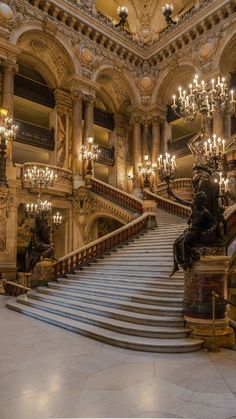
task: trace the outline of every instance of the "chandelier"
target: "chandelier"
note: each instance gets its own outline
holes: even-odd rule
[[[192,84],[189,84],[189,90],[187,91],[179,87],[179,96],[173,95],[173,103],[172,108],[178,117],[183,117],[187,124],[191,124],[199,113],[203,115],[208,120],[212,119],[214,113],[217,112],[223,115],[228,115],[233,111],[235,102],[234,92],[233,90],[229,91],[227,84],[224,77],[218,77],[217,80],[212,79],[210,85],[203,80],[201,82],[196,74]]]
[[[160,179],[166,183],[169,190],[170,182],[175,178],[177,165],[176,163],[175,156],[171,156],[170,154],[166,153],[164,158],[161,154],[158,158],[158,163],[157,170],[159,171]]]
[[[31,217],[34,217],[39,214],[46,215],[52,212],[52,204],[50,201],[44,200],[44,202],[41,198],[41,196],[39,193],[36,203],[27,203],[25,209],[26,207],[26,214]]]
[[[143,158],[144,162],[143,164],[139,164],[138,167],[139,173],[142,174],[144,182],[144,188],[149,187],[150,187],[150,178],[152,174],[153,173],[157,170],[156,169],[149,160],[149,156],[145,154]]]
[[[53,185],[57,180],[57,173],[56,175],[52,169],[51,171],[48,167],[42,168],[43,167],[38,168],[35,166],[31,167],[33,168],[28,168],[24,173],[24,181],[31,187],[39,188],[40,189],[48,187]]]
[[[18,129],[18,125],[14,123],[12,119],[8,117],[8,110],[4,108],[0,108],[0,185],[6,187],[7,185],[6,167],[7,155],[7,146],[8,142],[13,141],[16,135],[17,129]]]
[[[87,139],[87,143],[81,147],[81,149],[82,159],[88,161],[87,171],[87,175],[91,176],[92,174],[92,161],[97,160],[99,157],[101,150],[99,146],[95,144],[94,145],[94,140],[92,137],[88,137]]]
[[[219,136],[218,139],[214,133],[213,137],[204,142],[203,155],[204,158],[207,164],[211,167],[212,167],[215,172],[224,170],[225,167],[227,162],[225,140],[220,138]]]

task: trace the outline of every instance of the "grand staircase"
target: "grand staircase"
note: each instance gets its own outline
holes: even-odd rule
[[[174,240],[183,230],[186,226],[186,220],[158,209],[158,227],[148,231],[124,245],[101,257],[89,266],[84,266],[82,270],[74,270],[73,274],[68,274],[64,277],[58,278],[57,282],[50,282],[47,287],[38,287],[36,291],[32,291],[6,303],[9,308],[35,318],[113,345],[137,350],[159,352],[187,352],[199,350],[203,341],[188,338],[189,331],[185,326],[182,309],[184,282],[182,273],[178,273],[174,277],[168,278],[172,268],[172,248]]]

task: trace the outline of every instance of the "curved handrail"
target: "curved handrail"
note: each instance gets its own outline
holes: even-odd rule
[[[171,185],[172,189],[180,189],[186,187],[191,187],[192,189],[192,183],[191,178],[180,178],[173,180],[173,181]],[[157,192],[163,192],[167,190],[167,184],[164,182],[157,184]]]
[[[127,207],[131,209],[132,211],[134,210],[141,214],[143,213],[143,201],[135,197],[130,195],[130,194],[112,186],[106,183],[101,181],[94,178],[91,178],[91,186],[94,192],[101,192],[108,196],[108,197],[117,201],[122,205]]]
[[[165,210],[174,214],[175,215],[182,217],[187,218],[190,216],[191,212],[191,208],[187,206],[181,204],[175,201],[162,197],[151,192],[147,190],[146,191],[146,195],[152,198],[157,204],[157,208],[159,208]]]
[[[54,274],[56,278],[60,275],[63,275],[67,272],[73,271],[76,268],[80,269],[83,266],[93,261],[100,256],[106,252],[131,239],[144,230],[148,229],[148,223],[150,218],[154,216],[155,218],[155,214],[148,213],[144,213],[143,215],[132,221],[126,225],[80,248],[61,258],[54,264]]]

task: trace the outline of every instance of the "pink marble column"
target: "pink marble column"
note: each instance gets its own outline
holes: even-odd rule
[[[83,137],[85,141],[88,137],[93,137],[94,139],[94,108],[95,98],[92,96],[87,96],[85,100],[85,107],[84,126],[84,133]]]
[[[141,121],[139,117],[135,115],[134,119],[133,134],[133,164],[134,184],[134,191],[133,189],[134,194],[138,196],[141,194],[140,181],[140,174],[138,169],[138,165],[142,162],[142,154],[141,133]]]
[[[161,141],[160,126],[160,122],[158,117],[154,117],[152,121],[152,153],[151,158],[152,164],[153,166],[157,166],[157,161],[158,157],[161,153]],[[156,186],[160,181],[159,175],[156,171],[153,176],[153,183],[152,187],[155,193]]]
[[[75,91],[72,96],[72,151],[72,169],[74,174],[78,176],[82,176],[82,154],[81,156],[82,137],[82,95],[80,91]]]

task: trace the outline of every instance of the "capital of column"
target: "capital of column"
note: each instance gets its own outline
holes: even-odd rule
[[[14,74],[18,72],[19,68],[18,64],[14,61],[10,60],[3,60],[2,64],[2,68],[4,73],[10,73]]]
[[[84,95],[84,99],[83,97],[85,103],[86,103],[87,106],[94,106],[96,98],[95,100],[95,96],[91,95]]]
[[[54,95],[57,107],[61,109],[62,110],[67,111],[71,109],[72,103],[70,94],[66,92],[59,89],[57,89],[54,91]]]

